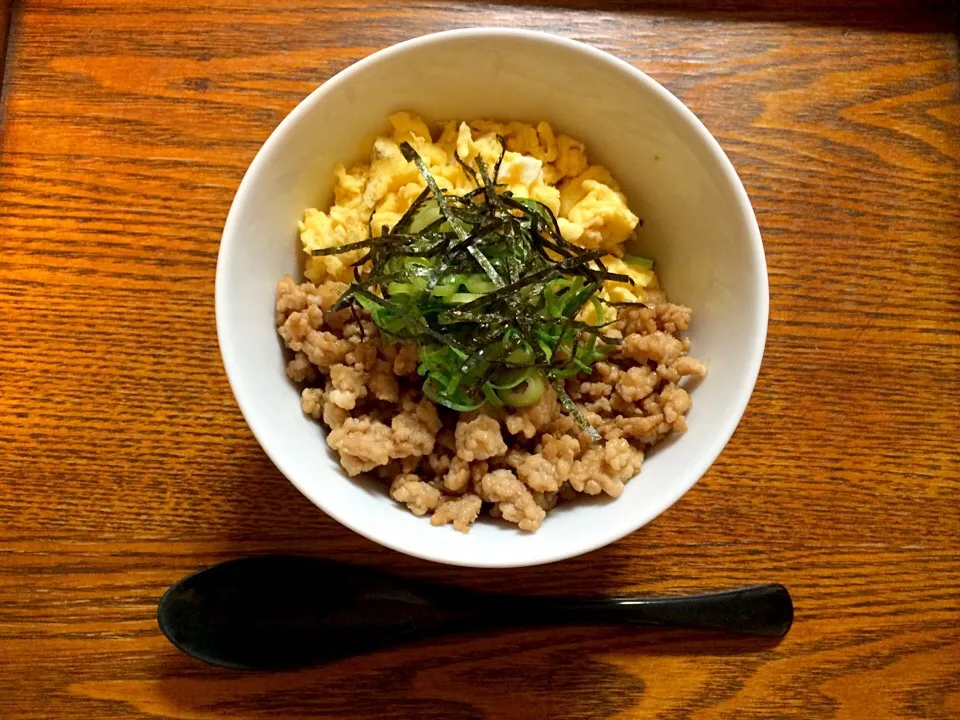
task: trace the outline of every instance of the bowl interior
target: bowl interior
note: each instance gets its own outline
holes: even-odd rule
[[[216,295],[218,331],[225,366],[241,410],[264,449],[281,470],[311,500],[347,526],[387,546],[428,559],[462,565],[505,567],[547,562],[576,555],[612,542],[658,516],[698,480],[732,434],[752,391],[762,354],[767,318],[767,282],[762,247],[754,216],[739,181],[719,147],[688,110],[656,83],[602,52],[567,40],[525,31],[469,30],[428,36],[379,52],[333,78],[303,102],[270,137],[245,176],[225,227],[218,265]],[[639,232],[642,253],[655,259],[658,275],[672,300],[693,307],[692,355],[708,363],[709,375],[694,389],[687,434],[652,453],[618,500],[580,502],[554,510],[537,533],[529,535],[491,521],[477,523],[468,535],[433,526],[390,501],[381,484],[346,479],[326,445],[320,427],[301,413],[297,388],[284,376],[284,356],[272,321],[276,283],[284,274],[300,272],[297,223],[306,207],[330,204],[334,163],[359,161],[362,141],[387,129],[387,113],[405,108],[432,119],[488,117],[549,122],[558,130],[584,141],[592,161],[606,166],[621,184],[633,210],[645,221]]]

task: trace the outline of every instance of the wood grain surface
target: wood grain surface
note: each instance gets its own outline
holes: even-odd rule
[[[23,0],[14,6],[2,102],[0,154],[0,718],[432,718],[448,720],[570,718],[959,718],[960,706],[960,75],[950,2],[507,2],[501,3],[224,0]],[[271,465],[242,421],[221,368],[214,329],[213,286],[219,235],[236,186],[261,143],[286,113],[319,83],[378,48],[430,31],[477,24],[544,28],[623,56],[677,94],[714,132],[743,178],[764,235],[771,285],[770,334],[756,392],[732,442],[698,486],[654,523],[611,547],[555,566],[515,571],[458,570],[408,559],[357,537],[315,509]],[[310,552],[475,587],[539,593],[672,593],[783,581],[796,598],[796,624],[783,642],[713,635],[578,628],[463,635],[288,674],[240,674],[207,667],[177,653],[156,630],[155,605],[165,587],[192,570],[225,558],[268,551]]]
[[[3,78],[6,62],[6,50],[11,10],[12,10],[12,0],[0,0],[0,89],[2,89]]]

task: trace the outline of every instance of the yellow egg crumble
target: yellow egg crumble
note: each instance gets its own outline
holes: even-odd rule
[[[557,217],[561,233],[567,241],[587,249],[602,249],[610,253],[602,259],[609,270],[633,278],[635,285],[607,280],[599,296],[614,302],[636,302],[645,300],[645,291],[658,288],[654,271],[633,266],[621,260],[639,222],[614,178],[603,166],[590,164],[584,144],[564,134],[557,135],[548,123],[499,122],[487,120],[442,122],[434,133],[418,115],[400,111],[389,116],[391,132],[374,139],[368,162],[347,168],[339,163],[335,168],[334,202],[326,213],[315,208],[307,209],[299,228],[304,250],[308,255],[305,275],[314,283],[336,280],[348,282],[353,278],[350,264],[362,257],[363,249],[336,255],[313,257],[310,251],[358,242],[391,229],[425,188],[425,181],[414,164],[404,159],[399,146],[407,140],[422,158],[442,190],[461,196],[477,187],[457,159],[469,164],[478,154],[491,169],[502,153],[498,135],[505,139],[506,148],[497,180],[517,197],[534,199],[546,205]],[[581,319],[593,323],[593,305],[585,306]]]

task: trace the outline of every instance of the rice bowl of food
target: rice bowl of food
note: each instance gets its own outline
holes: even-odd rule
[[[701,123],[661,86],[619,60],[576,42],[527,31],[475,29],[425,36],[377,53],[331,79],[288,115],[261,150],[241,184],[225,227],[217,269],[217,324],[225,367],[242,413],[267,454],[302,492],[338,521],[384,545],[419,557],[460,565],[506,567],[555,561],[611,543],[657,516],[696,482],[729,439],[749,399],[762,355],[767,315],[767,281],[762,246],[750,204],[730,163]],[[558,89],[574,73],[586,89],[572,106]]]

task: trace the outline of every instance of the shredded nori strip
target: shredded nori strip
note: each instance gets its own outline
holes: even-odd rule
[[[589,424],[583,416],[579,409],[570,397],[561,381],[557,378],[553,378],[552,383],[559,400],[564,407],[574,418],[577,422],[587,433],[593,442],[599,442],[601,437],[596,429]]]
[[[416,165],[427,185],[392,230],[384,229],[381,235],[338,247],[311,251],[317,257],[367,250],[353,265],[354,280],[329,312],[349,306],[356,319],[359,306],[367,309],[384,337],[415,340],[419,348],[419,373],[424,376],[424,390],[434,401],[456,410],[479,407],[486,402],[504,404],[498,392],[521,381],[515,372],[537,373],[552,384],[562,405],[594,441],[601,439],[563,388],[565,379],[590,370],[593,363],[604,358],[622,342],[605,335],[598,293],[606,279],[633,283],[629,277],[608,271],[601,262],[604,250],[586,250],[563,239],[556,216],[541,202],[517,198],[497,182],[506,151],[501,137],[501,151],[491,174],[482,158],[474,157],[475,169],[457,157],[457,161],[477,187],[461,195],[445,194],[409,142],[400,145],[404,158]],[[576,319],[587,302],[593,302],[599,316],[595,325]],[[428,212],[426,227],[410,232],[421,212]],[[600,301],[608,305],[629,304]],[[367,224],[372,228],[373,212]]]
[[[403,156],[409,161],[413,161],[425,179],[430,190],[443,216],[455,231],[462,241],[467,241],[467,234],[459,218],[452,214],[445,196],[430,173],[422,159],[406,140],[400,147]],[[489,260],[484,256],[482,252],[473,245],[469,245],[468,250],[495,284],[501,286],[503,282]]]
[[[477,177],[476,171],[472,168],[460,158],[458,153],[455,150],[454,157],[456,161],[461,167],[467,175],[471,178],[478,189],[482,189],[483,187]]]
[[[424,189],[411,205],[407,211],[396,224],[393,229],[393,234],[398,234],[405,233],[409,228],[420,209],[425,202],[430,197],[431,189],[426,186]]]
[[[601,298],[600,300],[605,304],[614,307],[634,307],[632,306],[650,308],[652,306],[640,301],[609,301]]]
[[[506,150],[506,143],[504,137],[498,134],[497,137],[501,150],[494,168],[493,181],[496,184],[499,178],[499,173]]]

